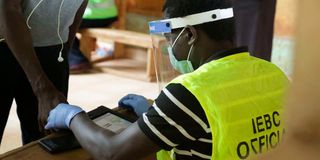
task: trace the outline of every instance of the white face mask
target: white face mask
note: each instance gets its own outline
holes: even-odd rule
[[[173,44],[167,48],[168,50],[170,61],[170,62],[174,69],[178,71],[183,74],[189,73],[194,71],[194,69],[190,60],[189,59],[194,45],[192,45],[189,51],[188,55],[187,60],[184,60],[178,61],[174,55],[173,51],[173,47],[174,47],[177,41],[185,30],[187,29],[185,27],[179,34]]]

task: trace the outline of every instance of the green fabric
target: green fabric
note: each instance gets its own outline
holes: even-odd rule
[[[175,160],[173,159],[175,158],[171,157],[172,153],[172,151],[168,151],[162,150],[158,152],[157,153],[157,160]]]
[[[114,2],[114,0],[89,0],[88,5],[85,11],[83,18],[86,19],[106,19],[116,17],[118,14],[117,8]]]
[[[283,123],[283,100],[288,83],[288,79],[278,67],[271,63],[257,58],[252,57],[247,53],[241,53],[216,60],[202,66],[194,72],[177,77],[170,83],[178,83],[184,86],[197,98],[204,110],[210,125],[213,140],[212,147],[212,160],[247,159],[276,147],[281,140],[284,132]],[[158,160],[168,160],[167,157],[158,156]]]

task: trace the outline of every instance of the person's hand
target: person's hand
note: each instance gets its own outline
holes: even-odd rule
[[[128,94],[128,95],[122,98],[118,103],[119,107],[121,107],[131,109],[140,117],[143,113],[147,112],[150,106],[151,106],[146,98],[142,96],[133,94]]]
[[[67,101],[64,95],[56,89],[55,88],[51,88],[53,89],[43,91],[42,94],[41,94],[37,96],[38,100],[38,116],[39,130],[43,133],[49,134],[51,132],[45,131],[44,126],[46,125],[48,116],[49,116],[49,112],[59,104],[62,103],[67,103]]]
[[[76,115],[82,112],[84,112],[80,107],[61,103],[56,108],[51,111],[47,121],[49,122],[46,124],[45,129],[56,129],[54,130],[61,129],[69,129],[71,121]]]

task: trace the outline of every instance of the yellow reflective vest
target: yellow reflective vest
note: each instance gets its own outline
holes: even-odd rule
[[[83,16],[84,19],[104,19],[113,18],[117,16],[118,14],[117,8],[115,4],[114,0],[89,0],[88,3],[87,7]]]
[[[185,87],[197,98],[204,110],[210,126],[212,137],[212,160],[218,160],[248,159],[258,154],[268,151],[274,148],[281,142],[284,133],[283,108],[283,100],[288,83],[288,79],[282,71],[272,63],[250,56],[249,53],[240,53],[215,60],[203,65],[194,72],[177,77],[170,83],[177,83],[181,84]],[[158,160],[167,160],[174,159],[174,150],[170,152],[162,151],[158,152],[157,157]]]

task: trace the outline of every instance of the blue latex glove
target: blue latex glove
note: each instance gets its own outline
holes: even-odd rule
[[[70,123],[73,118],[78,114],[84,111],[79,107],[67,104],[60,103],[57,107],[50,111],[49,118],[48,116],[46,127],[45,125],[45,129],[69,129]]]
[[[145,97],[138,95],[132,94],[128,94],[128,95],[124,97],[118,102],[120,108],[121,107],[131,109],[140,117],[143,113],[147,112],[150,106],[147,99]]]

